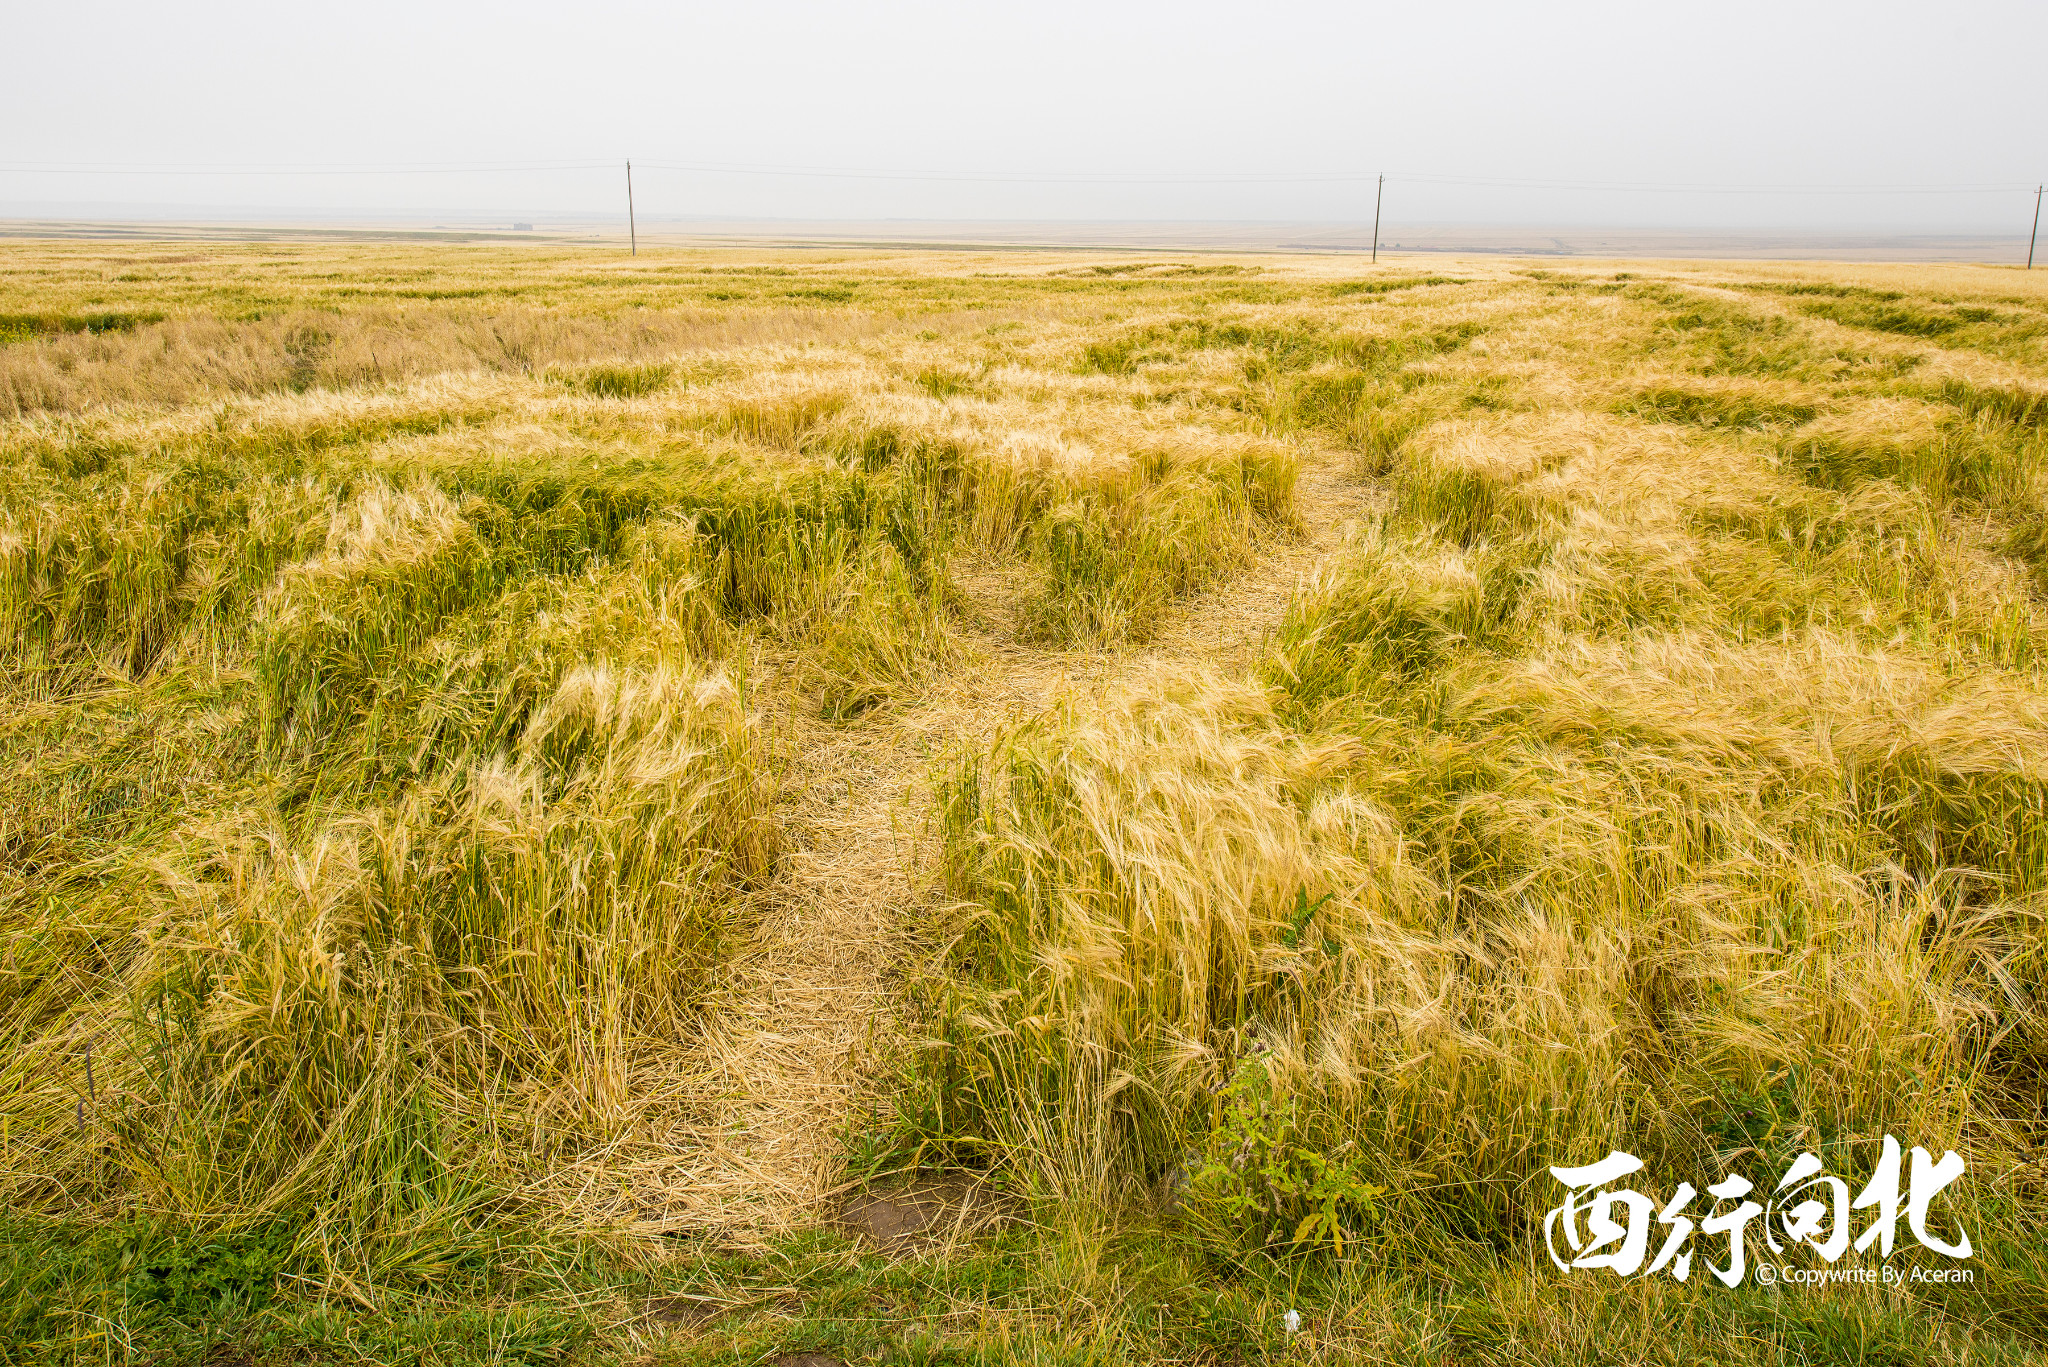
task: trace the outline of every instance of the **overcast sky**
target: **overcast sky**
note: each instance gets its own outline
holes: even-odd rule
[[[8,55],[0,168],[0,214],[106,204],[541,216],[622,209],[617,162],[632,157],[642,217],[1370,220],[1373,175],[1389,172],[1388,223],[1525,223],[2024,231],[2034,182],[2048,175],[2048,5],[2035,0],[1948,3],[1497,4],[1051,1],[1002,6],[908,0],[453,5],[436,0],[359,0],[347,5],[2,0]],[[604,162],[582,170],[392,174],[58,174],[25,166],[394,166],[422,163]],[[1436,184],[1417,177],[1694,187],[1998,186],[1993,194],[1773,194]],[[988,177],[966,181],[668,170],[663,164]]]

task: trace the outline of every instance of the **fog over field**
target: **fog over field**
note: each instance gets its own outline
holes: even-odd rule
[[[635,160],[640,209],[654,219],[1371,222],[1377,175],[1391,175],[1387,224],[1533,224],[2024,236],[2028,190],[2045,175],[2036,53],[2048,48],[2048,16],[2021,0],[1944,7],[1744,3],[1710,8],[1478,3],[1450,15],[1415,5],[1050,4],[1004,9],[919,4],[597,5],[575,11],[514,0],[482,22],[464,8],[373,0],[346,13],[219,2],[174,8],[116,1],[25,9],[10,21],[13,50],[68,58],[17,63],[0,151],[0,217],[128,218],[142,206],[291,215],[520,218],[623,212],[621,162]]]

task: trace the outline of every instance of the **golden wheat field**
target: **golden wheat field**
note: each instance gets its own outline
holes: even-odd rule
[[[0,1030],[0,1362],[2022,1363],[2048,1334],[2048,274],[1989,268],[1265,256],[15,243],[0,248]],[[1804,1152],[1861,1191],[1889,1137],[1963,1162],[1913,1249],[1968,1231],[1972,1281],[1779,1285],[1652,1273],[1627,1278],[1546,1257],[1558,1167],[1635,1154],[1654,1200],[1740,1172],[1765,1190]],[[1796,1269],[1881,1262],[1862,1249],[1771,1256]]]

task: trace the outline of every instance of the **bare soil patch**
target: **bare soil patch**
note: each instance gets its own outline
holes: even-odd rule
[[[872,1247],[889,1254],[906,1254],[952,1238],[969,1236],[1002,1219],[1001,1202],[984,1186],[956,1176],[918,1178],[882,1185],[850,1197],[841,1208],[836,1222]]]

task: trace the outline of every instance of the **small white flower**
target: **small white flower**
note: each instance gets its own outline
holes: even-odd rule
[[[1297,1310],[1290,1309],[1283,1315],[1283,1325],[1288,1335],[1293,1335],[1299,1332],[1301,1325],[1300,1315]]]

